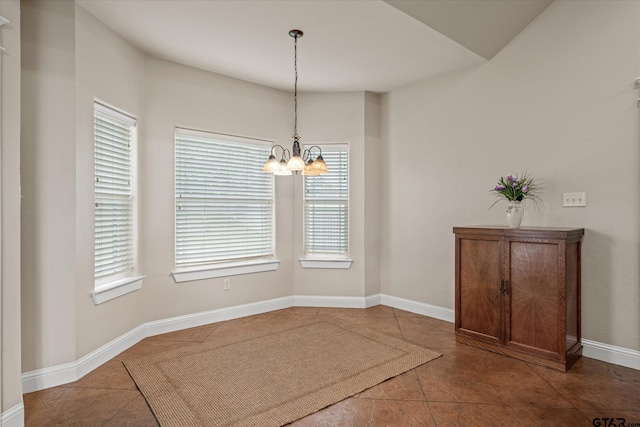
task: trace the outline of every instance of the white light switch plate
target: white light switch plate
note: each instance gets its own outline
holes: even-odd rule
[[[586,206],[586,192],[573,192],[571,193],[563,193],[563,207],[582,207]]]

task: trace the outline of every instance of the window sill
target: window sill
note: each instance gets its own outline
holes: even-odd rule
[[[94,304],[98,305],[121,296],[141,289],[143,279],[147,276],[134,276],[132,277],[127,277],[108,283],[96,287],[93,293]]]
[[[308,258],[304,259],[299,259],[302,268],[325,269],[349,269],[352,263],[352,259],[315,259]]]
[[[237,275],[247,274],[277,270],[280,260],[261,260],[257,261],[232,263],[228,263],[217,265],[211,265],[174,271],[172,274],[176,283],[200,280]]]

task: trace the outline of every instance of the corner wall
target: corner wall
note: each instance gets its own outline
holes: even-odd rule
[[[366,215],[366,198],[375,193],[367,179],[366,162],[369,157],[375,159],[375,151],[379,149],[379,140],[375,140],[378,119],[375,115],[375,109],[379,99],[378,95],[361,92],[347,93],[304,93],[299,96],[298,106],[299,112],[299,121],[298,130],[303,144],[349,143],[349,257],[354,261],[349,269],[316,269],[302,268],[298,260],[304,257],[303,238],[303,176],[291,177],[295,182],[295,217],[293,238],[294,244],[293,260],[294,264],[294,295],[363,297],[372,293],[378,293],[374,268],[376,248],[367,246],[367,243],[375,243],[375,236],[381,233],[372,226],[375,222],[375,214]],[[368,287],[369,280],[373,285]]]
[[[1,400],[0,412],[4,413],[22,404],[21,369],[21,326],[20,303],[21,276],[20,265],[20,207],[21,203],[20,184],[20,116],[21,110],[20,89],[21,58],[20,35],[20,0],[3,0],[0,4],[0,15],[8,19],[10,23],[2,27],[2,46],[6,49],[6,53],[2,53],[2,118],[0,166],[2,187],[1,192],[1,239],[2,261],[0,282],[1,286],[1,341],[2,345],[0,394]]]
[[[21,213],[22,247],[22,369],[27,370],[66,363],[76,360],[76,338],[75,334],[76,314],[75,281],[76,253],[76,160],[75,139],[76,133],[75,102],[75,1],[34,0],[21,3],[22,90],[21,153],[22,208]]]
[[[365,259],[365,297],[381,293],[381,253],[382,219],[383,172],[382,153],[381,116],[381,99],[379,95],[367,92],[365,98],[364,129],[365,133],[364,152],[365,175],[364,180],[365,192],[364,223],[365,229],[364,233]]]
[[[451,227],[482,224],[506,224],[503,204],[487,210],[494,200],[490,192],[498,177],[527,170],[544,180],[544,207],[539,213],[530,206],[525,213],[524,226],[565,226],[586,228],[582,261],[582,325],[584,338],[640,351],[640,288],[639,184],[640,170],[638,91],[632,88],[640,66],[640,2],[602,1],[576,2],[556,1],[487,64],[391,92],[384,97],[385,147],[384,234],[382,278],[382,293],[445,307],[454,307],[454,240]],[[587,208],[562,208],[562,192],[587,191]]]

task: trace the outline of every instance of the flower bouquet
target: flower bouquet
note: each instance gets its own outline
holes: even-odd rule
[[[526,200],[531,200],[537,208],[542,205],[542,201],[539,196],[541,188],[538,182],[539,181],[523,172],[520,177],[513,175],[509,175],[500,178],[492,191],[498,198],[490,207],[490,208],[499,202],[505,200],[509,202],[509,206],[507,210],[507,216],[510,227],[519,227],[522,220],[523,210],[523,202]]]

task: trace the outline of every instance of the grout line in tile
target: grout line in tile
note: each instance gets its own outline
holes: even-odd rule
[[[416,371],[416,369],[415,367],[412,371],[416,377],[417,380],[424,399],[424,401],[428,402],[428,400],[421,381]]]
[[[579,410],[579,408],[574,405],[570,400],[566,398],[564,394],[562,393],[548,381],[535,369],[533,367],[530,363],[524,362],[523,362],[536,375],[546,384],[567,402],[573,408]]]
[[[594,419],[591,418],[591,419],[584,413],[582,409],[578,408],[577,407],[577,411],[583,416],[584,416],[587,421],[593,425]],[[611,411],[607,409],[606,411]],[[588,410],[592,410],[594,409],[590,409]],[[598,410],[596,409],[595,409],[596,411]],[[608,415],[608,412],[607,413]]]
[[[579,408],[571,407],[572,408],[564,407],[545,406],[529,405],[507,405],[494,403],[478,402],[454,401],[449,401],[433,400],[426,403],[438,403],[457,404],[466,405],[485,406],[489,406],[503,408],[519,408],[549,410],[557,410],[576,411],[585,416]],[[607,409],[605,410],[609,411],[612,409]],[[588,410],[594,410],[589,408]]]
[[[153,341],[160,341],[164,343],[179,343],[190,344],[188,343],[197,344],[201,344],[205,342],[206,338],[202,340],[195,340],[175,339],[157,339]]]
[[[102,390],[106,390],[104,391],[110,390],[127,391],[136,392],[140,393],[140,390],[136,387],[135,389],[131,388],[113,387],[108,387],[86,386],[74,386],[63,385],[59,386],[56,387],[58,387],[70,389],[83,389]]]
[[[426,403],[429,410],[431,417],[435,426],[437,427],[438,425],[438,424],[433,413],[433,411],[431,407],[429,402],[427,400]]]
[[[352,396],[352,398],[360,400],[379,401],[383,401],[404,402],[416,402],[425,403],[425,400],[409,399],[380,398],[364,397]]]
[[[402,328],[397,317],[395,317],[395,311],[394,313],[394,317],[399,330],[403,341],[408,342],[404,335]]]
[[[134,388],[114,387],[102,387],[86,385],[87,386],[65,386],[64,385],[59,387],[69,388],[73,388],[85,390],[112,390],[131,391],[135,391],[139,392],[138,387]]]
[[[437,427],[439,425],[436,421],[434,416],[433,411],[428,400],[421,381],[416,371],[416,368],[412,370],[418,381],[424,400],[426,403],[430,413],[432,419],[435,426]]]
[[[206,335],[202,341],[203,342],[205,342],[213,333],[219,329],[222,323],[223,322],[218,322],[220,323],[215,324],[215,328],[211,328],[213,329]]]
[[[129,401],[119,410],[111,417],[103,423],[103,426],[107,424],[130,405],[139,397],[140,397],[144,398],[139,390],[137,390],[139,396],[134,397],[134,398]]]
[[[635,407],[630,409],[628,408],[621,408],[623,407],[618,408],[606,407],[607,408],[600,407],[596,407],[582,408],[576,407],[577,410],[582,412],[583,411],[622,411],[637,412],[639,411]]]

